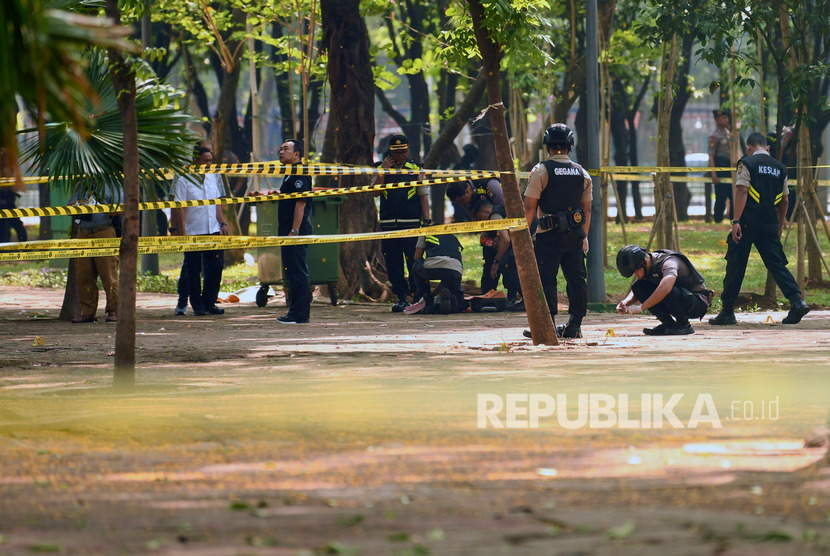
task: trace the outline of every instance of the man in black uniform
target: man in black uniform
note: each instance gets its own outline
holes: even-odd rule
[[[428,186],[413,186],[375,192],[374,196],[380,196],[380,225],[382,231],[387,231],[419,228],[422,224],[431,225],[428,192]],[[411,277],[411,268],[414,256],[417,237],[381,239],[381,245],[392,290],[399,300],[392,308],[392,312],[402,312],[408,304],[408,295],[414,288]],[[408,159],[408,139],[403,135],[397,134],[390,138],[389,150],[385,154],[380,168],[409,169],[413,173],[379,175],[375,183],[392,184],[419,180],[420,165]],[[405,265],[410,272],[409,283],[404,274]]]
[[[288,313],[277,319],[279,323],[288,324],[308,323],[310,318],[311,290],[309,273],[307,261],[308,245],[285,245],[281,247],[282,261],[289,292],[290,303]],[[280,200],[278,206],[278,236],[294,237],[312,234],[311,202],[303,198]],[[280,162],[284,164],[299,164],[302,158],[303,148],[301,143],[293,139],[288,139],[281,146],[279,153]],[[286,176],[279,190],[281,194],[311,191],[312,187],[310,176]]]
[[[796,324],[811,310],[801,297],[801,292],[794,278],[787,268],[788,262],[780,241],[786,217],[788,202],[787,168],[769,155],[769,148],[766,137],[759,133],[752,133],[747,140],[747,154],[738,163],[737,173],[734,216],[731,234],[727,237],[726,270],[722,295],[723,308],[717,316],[709,320],[710,324],[717,325],[736,324],[734,307],[744,277],[751,248],[755,245],[764,263],[784,295],[792,302],[789,314],[783,320],[783,324]]]
[[[541,280],[551,315],[557,315],[557,276],[560,264],[567,284],[566,289],[569,305],[569,323],[565,326],[557,327],[557,333],[564,338],[581,338],[581,323],[587,311],[587,275],[585,259],[588,248],[587,234],[589,230],[592,198],[591,178],[583,168],[569,159],[568,155],[574,143],[574,133],[566,125],[559,123],[551,126],[545,131],[544,142],[552,158],[536,165],[532,171],[525,194],[524,205],[525,214],[529,227],[537,216],[539,224],[536,233],[535,251]]]
[[[420,236],[417,241],[412,272],[416,285],[415,297],[417,302],[403,310],[408,314],[422,313],[429,314],[435,313],[446,314],[463,311],[468,307],[468,303],[464,298],[464,291],[461,283],[463,271],[462,254],[463,248],[456,236],[450,234],[437,236]],[[439,280],[443,289],[440,299],[434,298],[430,289],[430,280]]]
[[[686,256],[679,252],[670,250],[658,250],[648,254],[641,246],[634,244],[623,247],[617,254],[617,268],[625,278],[634,275],[636,279],[627,295],[616,307],[617,312],[623,314],[640,314],[647,309],[660,320],[661,324],[653,328],[644,328],[644,334],[652,336],[693,334],[694,330],[689,322],[689,318],[702,318],[711,304],[713,292],[706,289],[703,276],[698,272]]]
[[[470,180],[462,182],[455,182],[448,185],[446,195],[455,208],[454,221],[459,222],[474,219],[473,209],[476,203],[481,200],[488,200],[495,206],[504,205],[504,194],[498,179],[490,178],[491,179]]]
[[[521,295],[521,289],[513,249],[509,233],[506,229],[482,232],[481,238],[484,260],[481,281],[481,288],[482,294],[498,288],[499,278],[502,277],[504,286],[507,291],[507,310],[514,311],[525,311],[523,300],[518,299]],[[487,199],[476,202],[473,210],[476,220],[500,220],[506,218],[506,211],[504,206],[495,206]]]

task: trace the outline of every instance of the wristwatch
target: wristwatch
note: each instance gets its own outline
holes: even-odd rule
[[[220,228],[223,227],[229,226],[227,222],[223,222],[221,223],[220,224]]]
[[[290,230],[290,234],[294,234],[299,235],[299,231],[295,229],[291,229],[293,230]]]
[[[733,225],[736,224],[740,224],[740,220],[733,220],[735,219],[731,220],[731,222]]]
[[[430,219],[424,219],[423,221],[424,225],[426,225],[428,226],[432,224],[432,220]]]

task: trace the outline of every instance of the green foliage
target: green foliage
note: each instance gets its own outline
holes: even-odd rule
[[[83,109],[88,98],[94,94],[81,70],[84,65],[82,51],[87,45],[97,44],[122,50],[130,50],[134,47],[124,39],[129,30],[112,26],[107,19],[64,11],[60,2],[45,0],[4,0],[0,6],[0,67],[0,147],[9,149],[12,166],[16,160],[17,147],[16,132],[17,96],[39,116],[45,118],[47,113],[54,119],[71,122],[81,131],[89,122],[89,114]]]
[[[524,64],[538,68],[545,66],[557,66],[557,59],[548,52],[556,47],[557,41],[554,37],[563,36],[561,32],[566,26],[558,16],[564,15],[564,6],[553,5],[546,0],[492,0],[485,4],[485,17],[482,25],[491,32],[509,64],[504,65],[508,68]],[[450,5],[446,13],[450,23],[450,28],[444,29],[441,34],[441,41],[445,46],[438,49],[439,53],[460,67],[464,66],[466,60],[480,57],[473,30],[467,3],[459,3]]]

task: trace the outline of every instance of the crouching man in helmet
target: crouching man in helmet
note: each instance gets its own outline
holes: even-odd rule
[[[649,253],[637,244],[624,246],[617,254],[617,268],[624,277],[635,276],[630,292],[616,307],[617,312],[623,314],[640,314],[647,310],[657,317],[661,324],[652,328],[644,328],[643,333],[650,336],[694,334],[694,330],[690,324],[688,319],[700,319],[705,315],[712,301],[713,293],[706,288],[703,277],[694,267],[687,257],[680,252],[664,249]]]

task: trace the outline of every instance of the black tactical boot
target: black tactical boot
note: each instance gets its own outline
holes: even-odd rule
[[[803,300],[799,294],[795,294],[790,298],[791,304],[791,308],[787,316],[782,321],[783,324],[796,324],[800,322],[803,316],[805,316],[810,310],[809,306]]]
[[[572,338],[582,338],[581,327],[581,319],[578,320],[571,318],[567,324],[568,325],[560,325],[556,327],[557,336],[565,339]]]
[[[683,335],[694,334],[694,330],[687,319],[678,319],[676,324],[674,326],[666,328],[664,332],[665,335]]]
[[[733,308],[723,308],[717,316],[709,319],[709,325],[731,325],[737,323],[736,317]]]
[[[666,313],[667,314],[661,314],[655,315],[662,324],[652,328],[643,328],[643,334],[650,336],[659,336],[666,335],[668,329],[675,328],[677,327],[677,322],[673,319],[671,315]]]

